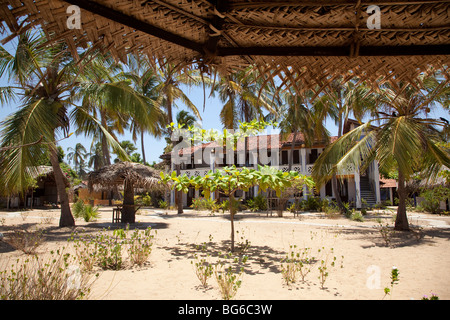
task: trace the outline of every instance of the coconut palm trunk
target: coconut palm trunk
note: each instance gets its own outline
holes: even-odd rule
[[[135,223],[135,218],[134,197],[134,188],[133,183],[127,180],[125,180],[124,185],[124,197],[123,201],[122,220],[123,223]]]
[[[230,213],[231,231],[231,237],[230,235],[231,243],[231,252],[234,252],[234,247],[235,249],[234,242],[234,217],[235,213],[234,198],[234,192],[232,192],[229,197],[229,207]]]
[[[408,231],[410,230],[406,211],[406,206],[407,194],[405,186],[405,178],[403,173],[400,169],[398,175],[398,190],[397,190],[399,198],[399,204],[398,206],[396,219],[394,228],[395,230],[404,231]]]
[[[59,224],[59,227],[71,227],[75,226],[75,221],[71,212],[68,195],[66,191],[66,187],[65,186],[63,173],[59,164],[57,151],[57,147],[50,145],[50,159],[54,173],[57,190],[58,195],[60,202],[61,208],[61,212]]]

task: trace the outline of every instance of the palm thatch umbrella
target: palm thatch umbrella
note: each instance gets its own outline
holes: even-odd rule
[[[158,183],[160,179],[160,175],[159,171],[147,166],[138,163],[128,162],[119,162],[101,168],[101,169],[88,173],[88,187],[90,191],[110,189],[115,186],[123,185],[124,191],[124,195],[122,215],[122,222],[127,223],[135,223],[134,193],[134,188],[155,189],[160,189],[165,187]]]

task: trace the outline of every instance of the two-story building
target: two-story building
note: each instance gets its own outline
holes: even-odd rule
[[[326,146],[326,142],[318,141],[310,147],[306,147],[304,137],[301,133],[297,133],[295,141],[293,132],[286,139],[282,140],[279,134],[253,136],[243,139],[235,149],[213,142],[205,143],[178,150],[178,158],[180,165],[180,173],[189,176],[205,176],[209,170],[218,170],[225,166],[248,167],[257,169],[258,165],[269,165],[288,172],[291,152],[292,158],[291,170],[296,171],[304,175],[311,175],[313,165]],[[344,170],[338,173],[338,180],[340,184],[340,192],[342,201],[348,202],[360,209],[366,202],[369,206],[380,202],[380,187],[378,165],[374,160],[365,172],[360,172],[354,165],[350,165]],[[201,190],[196,190],[192,187],[187,194],[183,194],[183,205],[189,207],[192,203],[192,199],[201,197]],[[321,186],[320,190],[315,193],[322,198],[336,199],[329,181],[326,185]],[[245,199],[255,197],[258,192],[258,187],[256,186],[247,192],[240,192],[235,196]],[[171,164],[171,171],[175,170],[173,156],[174,152],[163,154],[160,158]],[[312,190],[308,190],[306,185],[303,190],[299,190],[300,196],[305,199],[313,194]],[[171,205],[175,204],[176,199],[175,191],[171,197]],[[213,197],[222,200],[223,196],[217,193]],[[331,142],[335,141],[338,137],[331,137]]]

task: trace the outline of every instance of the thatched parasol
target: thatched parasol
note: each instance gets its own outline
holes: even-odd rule
[[[122,215],[122,222],[129,223],[135,223],[134,188],[155,189],[163,188],[163,186],[158,183],[160,179],[160,175],[159,171],[147,166],[138,163],[128,162],[119,162],[114,164],[106,166],[96,171],[90,172],[88,175],[88,187],[90,191],[102,189],[110,189],[115,186],[123,185],[124,189],[124,195]]]

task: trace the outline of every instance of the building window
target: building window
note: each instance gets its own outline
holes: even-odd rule
[[[333,196],[332,187],[332,182],[331,180],[327,182],[325,188],[325,195],[331,197]]]
[[[299,150],[293,150],[293,163],[296,164],[300,164],[300,156],[299,152],[300,154]]]
[[[287,150],[283,150],[282,153],[282,160],[281,164],[283,165],[287,165],[288,163],[288,152]]]

